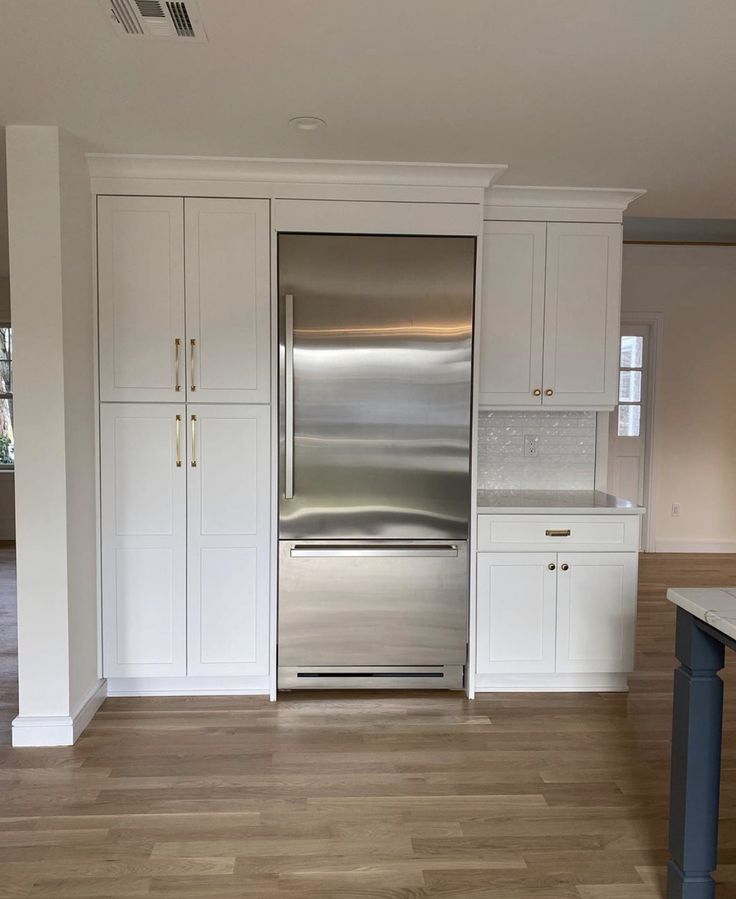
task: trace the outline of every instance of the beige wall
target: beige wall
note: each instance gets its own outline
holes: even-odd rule
[[[627,245],[624,250],[623,281],[623,312],[660,312],[664,317],[657,375],[653,470],[655,547],[659,551],[736,551],[736,247]],[[671,516],[672,503],[681,503],[680,517]]]

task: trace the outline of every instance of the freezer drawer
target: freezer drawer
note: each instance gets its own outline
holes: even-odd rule
[[[465,664],[468,593],[467,543],[463,541],[382,542],[368,541],[279,541],[279,615],[278,668],[326,668],[361,666],[376,670],[388,666],[454,666]]]

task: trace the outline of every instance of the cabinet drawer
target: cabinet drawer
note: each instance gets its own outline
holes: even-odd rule
[[[533,514],[505,515],[479,514],[477,551],[524,551],[537,552],[546,550],[605,551],[637,551],[639,546],[639,515],[545,515]]]

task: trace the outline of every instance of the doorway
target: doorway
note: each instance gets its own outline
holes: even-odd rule
[[[641,538],[643,551],[651,551],[650,523],[654,520],[651,489],[655,360],[659,321],[655,318],[649,319],[622,319],[619,361],[619,379],[618,404],[610,416],[608,455],[608,492],[646,507],[647,511],[642,519]]]

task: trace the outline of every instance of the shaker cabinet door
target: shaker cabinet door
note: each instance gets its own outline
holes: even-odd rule
[[[546,224],[537,222],[489,222],[484,225],[480,335],[478,350],[480,357],[479,400],[481,405],[521,407],[541,405],[545,270]]]
[[[268,675],[269,635],[270,415],[268,406],[189,405],[187,409],[188,483],[188,674],[198,676]]]
[[[479,674],[496,673],[550,673],[555,671],[556,571],[556,558],[554,553],[478,553],[477,559],[477,670]]]
[[[573,223],[548,223],[547,228],[547,246],[544,335],[543,405],[550,407],[559,406],[589,408],[616,405],[617,397],[622,237],[622,226],[617,224]]]
[[[123,404],[103,404],[101,408],[101,491],[103,674],[107,677],[178,676],[186,675],[186,480],[183,405]]]
[[[184,400],[184,283],[183,202],[182,198],[102,196],[98,198],[98,292],[100,379],[100,400],[105,401],[138,402],[170,402]]]
[[[559,552],[557,650],[557,670],[561,672],[627,672],[633,670],[637,591],[637,553],[567,553]]]
[[[269,200],[188,198],[185,202],[186,338],[186,369],[187,397],[190,402],[227,402],[268,403],[270,394],[270,297]]]

